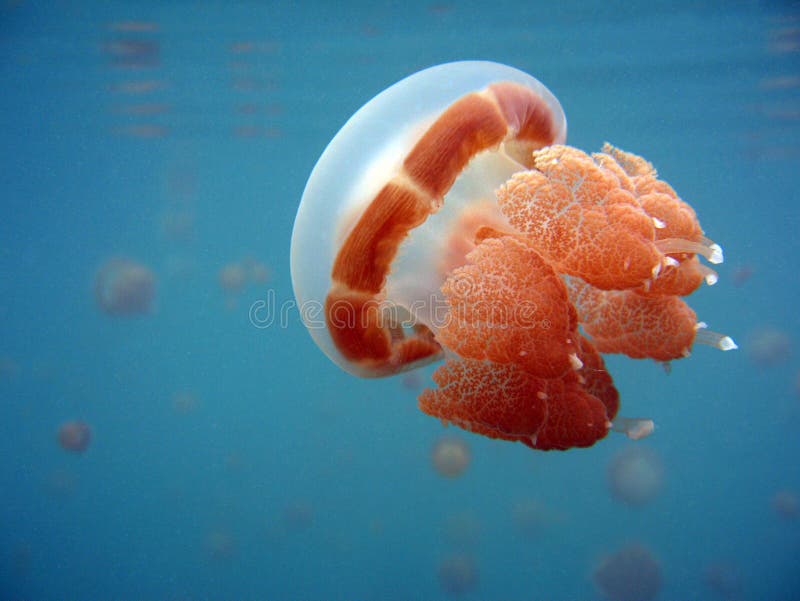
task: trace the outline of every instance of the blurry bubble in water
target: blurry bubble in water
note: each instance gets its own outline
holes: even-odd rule
[[[639,506],[649,503],[661,492],[663,485],[663,466],[661,461],[654,451],[638,445],[625,447],[613,457],[608,465],[607,474],[608,483],[612,496],[617,500],[630,505]]]
[[[454,478],[460,476],[468,467],[470,460],[470,455],[468,447],[465,442],[460,439],[452,437],[443,437],[434,446],[432,450],[431,457],[433,466],[437,473],[448,478]]]
[[[593,581],[602,595],[610,601],[652,601],[658,594],[662,583],[661,568],[659,563],[649,550],[638,544],[630,544],[615,553],[606,556],[602,558],[593,573]]]
[[[88,448],[91,441],[92,435],[90,426],[85,422],[77,420],[64,422],[58,429],[57,438],[60,445],[65,450],[76,453],[83,453]]]
[[[478,584],[478,571],[474,559],[468,555],[459,554],[446,557],[441,560],[438,570],[438,574],[441,587],[447,594],[458,595],[470,592],[476,588]]]
[[[800,514],[800,500],[795,492],[788,490],[780,490],[775,493],[771,500],[771,506],[773,511],[782,518],[789,520],[797,519]]]
[[[760,366],[772,366],[784,362],[790,354],[791,342],[787,334],[779,329],[771,327],[762,327],[750,333],[746,346],[747,353],[752,362]]]
[[[105,313],[115,316],[129,316],[146,314],[151,311],[155,293],[155,276],[149,268],[133,260],[126,258],[116,257],[108,260],[102,265],[95,276],[94,293],[96,304]]]

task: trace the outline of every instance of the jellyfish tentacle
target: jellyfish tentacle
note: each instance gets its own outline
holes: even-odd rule
[[[713,264],[719,264],[724,261],[722,248],[718,245],[712,242],[695,241],[675,238],[666,238],[655,241],[655,246],[664,254],[700,254]]]
[[[738,346],[730,336],[707,329],[705,322],[697,322],[696,329],[695,342],[713,347],[723,351],[726,351],[738,349]]]
[[[655,430],[655,424],[651,419],[643,418],[633,418],[618,416],[611,422],[611,430],[622,433],[632,440],[638,440],[649,436]]]

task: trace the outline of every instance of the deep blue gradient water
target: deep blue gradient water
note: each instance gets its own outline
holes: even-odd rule
[[[790,503],[800,495],[799,337],[800,6],[776,2],[606,2],[599,8],[577,2],[495,2],[316,3],[6,2],[0,12],[0,129],[3,141],[0,204],[0,600],[395,600],[449,598],[438,572],[441,560],[455,554],[473,559],[478,580],[463,599],[589,600],[602,598],[590,576],[600,557],[634,540],[648,548],[662,566],[661,599],[800,599],[800,517]],[[462,59],[488,59],[533,73],[556,94],[568,115],[570,144],[594,152],[606,141],[644,155],[697,211],[707,234],[726,249],[718,285],[695,292],[689,303],[712,329],[732,335],[742,348],[727,354],[702,346],[667,372],[655,363],[610,356],[607,363],[622,396],[622,414],[655,419],[656,433],[636,444],[615,433],[588,449],[545,453],[448,428],[468,445],[473,459],[462,477],[447,480],[434,472],[429,455],[444,428],[416,408],[417,388],[399,378],[361,381],[340,371],[316,348],[295,311],[284,327],[255,328],[248,319],[248,307],[272,290],[279,304],[293,299],[288,264],[292,222],[308,175],[328,142],[351,114],[388,85],[426,66]],[[157,282],[156,306],[143,318],[118,318],[99,312],[92,295],[93,276],[103,260],[116,254],[132,257],[153,269]],[[642,508],[623,505],[608,492],[607,465],[619,450],[637,444],[655,452],[665,468],[662,494]],[[233,293],[222,290],[217,276],[225,264],[245,260],[268,265],[270,279]],[[81,455],[66,453],[56,442],[57,427],[67,419],[83,419],[94,429],[91,447]],[[712,591],[706,575],[713,564],[727,569],[729,593]],[[475,532],[447,535],[452,516],[465,516]],[[773,497],[782,491],[790,506],[776,512]],[[527,522],[519,507],[539,507]]]

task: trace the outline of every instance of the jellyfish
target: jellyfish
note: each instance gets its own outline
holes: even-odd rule
[[[62,423],[59,427],[57,437],[60,446],[67,451],[78,453],[83,453],[89,446],[92,434],[90,426],[85,422],[78,420],[73,420]]]
[[[795,520],[800,514],[800,500],[796,492],[789,490],[779,490],[774,493],[770,503],[773,511],[780,517],[787,520]]]
[[[434,446],[431,455],[431,459],[433,466],[437,473],[446,478],[454,478],[460,476],[468,467],[470,460],[469,448],[463,440],[452,437],[443,437]]]
[[[445,557],[440,561],[438,569],[438,574],[441,587],[447,593],[453,595],[459,595],[467,593],[474,590],[478,585],[478,570],[475,562],[471,555],[465,554],[453,554]]]
[[[662,580],[660,564],[647,548],[638,544],[629,544],[615,553],[605,556],[593,572],[593,579],[595,584],[604,597],[613,601],[650,601],[656,598],[661,587]]]
[[[652,450],[638,446],[630,446],[620,451],[613,457],[608,466],[607,473],[608,484],[613,497],[623,503],[633,506],[644,506],[658,496],[663,486],[663,465],[657,454]]]
[[[155,278],[152,271],[147,267],[131,259],[120,257],[113,257],[104,262],[96,273],[94,284],[94,294],[96,303],[103,312],[115,316],[132,316],[150,313],[155,293]]]
[[[619,396],[600,353],[618,353],[665,362],[688,356],[695,344],[704,343],[725,350],[736,348],[732,338],[708,330],[682,298],[704,283],[714,284],[718,275],[697,257],[712,263],[722,262],[722,249],[704,235],[695,213],[643,158],[608,145],[592,155],[566,145],[566,118],[556,97],[537,79],[517,69],[491,62],[465,61],[431,67],[394,84],[356,112],[329,144],[312,171],[299,207],[292,236],[291,269],[295,295],[308,331],[321,350],[343,370],[360,377],[387,377],[443,360],[432,376],[436,386],[422,391],[417,399],[422,412],[471,432],[548,451],[591,446],[614,428],[638,439],[654,429],[651,419],[618,417]]]

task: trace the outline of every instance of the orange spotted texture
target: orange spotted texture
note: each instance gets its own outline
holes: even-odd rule
[[[536,169],[515,174],[497,193],[500,208],[515,228],[527,234],[536,247],[559,272],[580,277],[595,286],[605,289],[623,289],[643,285],[660,266],[662,256],[655,246],[655,228],[652,220],[642,208],[633,192],[620,185],[620,180],[613,170],[603,168],[582,151],[567,146],[555,145],[534,153]]]
[[[668,361],[681,358],[688,355],[695,337],[697,318],[693,310],[676,295],[646,296],[632,290],[606,291],[595,288],[576,278],[569,278],[568,285],[571,299],[577,309],[581,326],[599,352],[607,353],[622,353],[633,358],[649,358],[660,361]]]
[[[604,404],[581,386],[573,371],[562,378],[545,379],[535,377],[513,364],[502,364],[471,359],[447,360],[434,372],[433,379],[439,388],[424,390],[419,397],[419,406],[422,411],[463,428],[489,437],[522,442],[538,450],[564,450],[569,448],[590,446],[608,433],[609,423]]]
[[[582,368],[577,372],[579,380],[586,391],[597,398],[604,404],[608,421],[613,420],[619,409],[619,394],[613,383],[611,376],[606,369],[602,357],[592,343],[583,336],[579,334],[577,341],[579,349],[578,355],[583,364]]]
[[[691,255],[681,260],[677,266],[666,266],[653,281],[636,290],[645,295],[674,295],[685,296],[691,294],[703,283],[705,276],[698,257]]]
[[[576,355],[577,317],[569,302],[566,288],[558,274],[548,265],[530,244],[510,236],[483,240],[467,257],[468,263],[452,272],[442,287],[449,313],[437,333],[437,342],[464,358],[487,359],[495,363],[514,363],[532,375],[547,378],[559,377],[573,368],[568,355]]]

